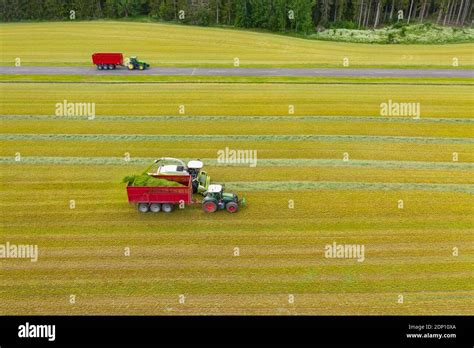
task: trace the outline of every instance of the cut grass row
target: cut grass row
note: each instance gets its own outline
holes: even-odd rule
[[[301,122],[344,122],[348,123],[352,122],[357,123],[373,123],[420,124],[456,124],[461,125],[470,124],[474,124],[474,118],[422,118],[416,119],[412,117],[398,117],[394,116],[390,117],[372,116],[323,116],[319,115],[305,116],[246,116],[242,115],[238,116],[180,116],[173,115],[159,116],[128,116],[124,115],[116,116],[67,116],[45,115],[0,115],[0,121],[79,121],[112,122],[130,123],[141,122],[169,122],[173,121],[188,122],[230,122],[234,121],[247,122],[274,122],[278,124],[281,122],[290,122],[294,123]]]
[[[386,45],[341,43],[300,39],[272,34],[214,28],[204,28],[154,23],[126,23],[107,21],[75,22],[74,21],[49,23],[10,23],[0,25],[0,40],[2,44],[2,51],[0,55],[0,65],[13,65],[16,58],[21,58],[23,65],[74,65],[91,66],[91,53],[98,52],[122,52],[128,56],[138,55],[155,66],[221,66],[232,67],[235,56],[239,58],[241,67],[342,67],[343,58],[348,57],[352,67],[433,67],[452,68],[453,58],[458,58],[460,67],[473,67],[472,44],[432,45]]]
[[[78,201],[84,200],[96,208],[109,209],[121,207],[113,216],[129,211],[124,186],[120,181],[123,176],[142,167],[98,166],[55,166],[53,171],[48,165],[1,165],[1,172],[4,184],[2,188],[2,204],[10,205],[14,204],[18,209],[13,211],[5,210],[4,220],[9,222],[8,215],[28,214],[29,208],[34,207],[34,211],[48,213],[49,205],[59,201],[70,202],[66,197],[77,195]],[[273,193],[278,197],[293,195],[304,201],[305,205],[296,210],[288,209],[287,200],[280,198],[278,205],[285,208],[282,212],[274,212],[269,215],[261,215],[270,219],[277,213],[279,219],[304,217],[312,216],[315,207],[329,217],[333,212],[328,205],[326,210],[323,202],[330,196],[346,198],[342,201],[338,198],[334,205],[348,208],[352,204],[357,205],[357,209],[371,216],[375,216],[384,210],[386,215],[380,217],[429,214],[432,207],[442,207],[451,213],[458,212],[462,213],[473,199],[473,195],[459,195],[464,198],[459,200],[453,205],[449,199],[459,194],[453,192],[447,193],[443,201],[434,201],[432,198],[440,193],[414,192],[418,199],[426,203],[432,201],[431,203],[419,207],[416,211],[396,209],[396,201],[390,198],[400,196],[400,192],[364,191],[346,191],[316,190],[311,192],[287,191],[282,187],[281,193]],[[248,168],[227,168],[214,167],[211,172],[215,180],[222,180],[232,175],[234,169],[234,179],[243,182],[255,177],[245,172]],[[257,193],[254,189],[250,193],[254,199],[252,203],[253,208],[241,212],[245,215],[271,211],[273,204],[264,204],[265,200],[270,203],[272,193]],[[287,177],[292,173],[283,171],[284,177],[280,177],[278,172],[268,173],[270,168],[260,170],[267,171],[265,178],[271,180],[290,181],[295,177]],[[342,181],[350,181],[350,176],[341,169],[330,169],[327,173],[333,177],[342,176]],[[62,214],[75,213],[81,214],[81,210],[70,211],[67,205],[59,207]],[[390,175],[387,171],[370,170],[365,172],[368,176],[372,171],[376,175]],[[176,211],[177,214],[195,214],[197,210]],[[21,219],[17,223],[34,223],[34,221]],[[469,221],[473,217],[465,216],[459,221]],[[363,178],[364,172],[350,174]],[[108,220],[108,216],[100,215],[95,218]],[[326,196],[326,199],[312,199],[319,195]],[[365,201],[371,195],[377,201]],[[407,172],[399,171],[398,175],[408,175]],[[235,215],[220,214],[219,217]],[[380,206],[374,210],[374,204]],[[35,171],[39,177],[32,175]],[[432,216],[433,220],[440,217]],[[467,173],[457,173],[462,176]]]
[[[213,120],[205,120],[185,122],[177,120],[146,122],[142,120],[136,122],[122,121],[104,122],[93,120],[29,120],[10,120],[0,118],[0,123],[2,127],[2,134],[79,134],[83,135],[92,134],[120,134],[161,135],[225,135],[233,137],[252,135],[314,135],[350,135],[424,137],[436,137],[469,138],[474,132],[474,122],[460,122],[444,123],[418,122],[414,119],[409,122],[376,122],[372,121],[366,122],[352,122],[341,119],[313,122],[292,121],[287,119],[276,122],[264,122],[252,119],[248,120],[243,116],[240,120],[230,120],[217,123]]]
[[[135,297],[131,296],[83,296],[80,303],[73,307],[64,301],[64,295],[50,295],[41,297],[32,295],[21,297],[21,302],[15,305],[14,300],[4,299],[4,308],[15,306],[15,313],[25,315],[48,313],[54,313],[58,315],[84,314],[89,315],[115,315],[194,315],[198,313],[210,315],[234,314],[247,315],[251,314],[262,315],[319,315],[364,314],[369,315],[389,313],[395,315],[417,314],[422,315],[447,314],[456,315],[464,314],[470,315],[473,304],[471,291],[429,291],[405,293],[405,304],[401,305],[392,301],[400,294],[394,291],[389,293],[353,294],[294,294],[296,301],[293,305],[288,305],[288,294],[278,294],[268,295],[260,294],[216,295],[198,295],[188,296],[186,306],[177,305],[176,295],[151,295]]]
[[[474,163],[464,162],[432,162],[410,161],[397,161],[363,160],[319,159],[300,159],[264,158],[259,160],[257,155],[254,159],[254,164],[243,161],[235,163],[226,163],[214,158],[201,158],[206,166],[226,168],[244,167],[248,167],[252,168],[257,167],[257,159],[258,159],[258,167],[289,167],[294,168],[315,167],[345,167],[349,170],[354,167],[359,167],[364,169],[376,168],[402,170],[414,169],[427,170],[455,170],[466,171],[474,169]],[[134,157],[130,158],[120,157],[64,157],[38,156],[22,157],[18,158],[10,156],[0,156],[0,163],[4,164],[27,165],[37,164],[44,165],[108,165],[123,166],[136,165],[149,166],[157,158]],[[183,161],[193,160],[191,158],[182,158]]]
[[[297,186],[297,182],[306,182],[306,189],[318,189],[317,184],[334,183],[336,189],[338,183],[346,183],[345,188],[354,183],[367,184],[372,183],[376,185],[383,183],[405,184],[405,188],[412,183],[427,184],[474,184],[472,170],[442,169],[422,169],[366,168],[357,166],[351,167],[320,167],[288,166],[274,167],[268,166],[252,168],[244,167],[220,167],[206,166],[214,181],[227,183],[233,187],[237,187],[241,190],[252,190],[270,188],[291,189],[291,185],[294,185],[293,190],[304,189],[305,185]],[[95,181],[86,187],[90,188],[99,187],[104,188],[120,183],[123,176],[142,172],[146,165],[112,165],[96,166],[85,163],[81,165],[69,165],[59,164],[54,166],[42,164],[12,164],[13,173],[2,172],[2,179],[10,184],[32,183],[30,181],[22,182],[13,174],[17,171],[34,172],[36,183],[33,188],[40,190],[44,189],[45,185],[53,184],[58,188],[73,188],[84,184],[78,178],[85,176],[93,177]],[[101,181],[105,175],[111,179],[109,183]],[[57,173],[56,177],[51,178],[49,171]],[[95,173],[90,173],[92,165]],[[244,189],[246,181],[250,184]],[[70,171],[75,171],[71,177]],[[114,174],[107,176],[107,172]],[[431,185],[426,185],[427,190]],[[396,189],[396,185],[391,188]]]
[[[164,85],[148,84],[127,85],[129,84],[98,85],[76,84],[67,86],[51,83],[14,83],[0,85],[0,115],[55,115],[57,104],[65,101],[77,103],[95,103],[95,115],[180,115],[179,110],[180,105],[184,105],[186,115],[245,115],[250,116],[267,115],[289,115],[289,105],[294,105],[294,115],[327,115],[380,116],[381,110],[380,104],[390,101],[400,103],[420,103],[421,117],[454,118],[471,118],[474,102],[472,95],[472,86],[417,86],[387,85],[382,88],[376,85],[342,85],[248,84],[168,84]]]
[[[34,156],[45,157],[124,157],[127,152],[132,159],[146,157],[206,158],[212,158],[217,159],[218,152],[226,148],[256,150],[258,159],[286,158],[299,159],[343,159],[345,153],[349,154],[349,159],[362,160],[441,162],[453,162],[453,153],[457,153],[459,162],[474,162],[474,155],[471,144],[437,144],[398,142],[386,143],[382,142],[312,141],[281,141],[277,142],[249,141],[244,142],[234,141],[138,141],[134,142],[80,141],[38,141],[30,140],[26,140],[0,141],[0,156],[13,158],[17,152],[24,157],[30,157]]]
[[[163,84],[184,83],[192,84],[211,83],[215,83],[230,84],[234,83],[257,84],[279,84],[283,83],[290,84],[311,84],[358,85],[370,84],[377,85],[403,85],[407,86],[418,85],[436,86],[441,85],[461,85],[472,86],[474,82],[472,78],[443,78],[421,77],[417,78],[401,77],[392,77],[388,78],[378,77],[328,77],[324,76],[318,77],[314,76],[306,77],[282,76],[262,77],[264,76],[200,76],[196,75],[186,76],[177,76],[143,75],[138,74],[128,75],[61,75],[19,74],[8,74],[0,75],[0,83],[55,83],[68,85],[73,84],[126,84],[149,83]]]
[[[356,142],[405,143],[420,144],[474,144],[474,139],[469,138],[443,137],[422,137],[388,136],[372,135],[368,136],[360,135],[288,135],[284,134],[270,135],[266,134],[236,135],[180,135],[132,134],[24,134],[0,134],[0,139],[6,141],[62,141],[85,142],[151,142],[172,141],[176,142],[185,141],[214,142],[220,142],[225,141],[242,143],[251,142],[289,142],[320,141],[337,142],[339,141]]]

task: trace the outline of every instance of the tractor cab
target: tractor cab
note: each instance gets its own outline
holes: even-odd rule
[[[208,189],[205,193],[205,197],[202,203],[204,211],[211,213],[216,211],[225,209],[231,213],[237,212],[239,208],[239,204],[244,206],[245,202],[244,200],[239,202],[237,194],[224,192],[224,185],[214,184],[209,185]]]
[[[138,59],[136,56],[133,56],[129,58],[128,63],[128,69],[131,70],[137,69],[140,70],[144,70],[150,67],[151,66],[147,63]]]

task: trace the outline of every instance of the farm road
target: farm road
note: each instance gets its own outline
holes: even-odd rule
[[[427,78],[433,77],[444,78],[474,78],[474,70],[460,69],[394,69],[372,68],[360,68],[356,69],[348,68],[185,68],[157,67],[142,71],[130,71],[124,68],[119,68],[112,70],[99,71],[94,67],[63,67],[29,66],[18,67],[12,66],[0,66],[0,74],[49,75],[137,75],[174,76],[240,76],[273,77],[404,77]]]

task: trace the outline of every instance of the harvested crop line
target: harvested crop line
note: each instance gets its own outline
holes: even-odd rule
[[[340,122],[373,122],[396,123],[442,123],[465,124],[474,124],[474,118],[422,118],[414,120],[410,117],[385,117],[363,116],[321,116],[317,115],[311,116],[203,116],[124,116],[115,116],[95,116],[94,122],[124,122],[149,122],[172,121],[216,121],[220,122],[233,121],[243,122],[248,121],[272,122],[276,121],[317,122],[337,121]],[[55,116],[49,115],[7,115],[0,116],[0,120],[5,121],[14,120],[38,120],[67,121],[91,121],[84,117]]]
[[[339,159],[291,159],[277,158],[275,159],[258,159],[258,166],[271,167],[277,166],[282,167],[350,167],[366,167],[381,168],[404,169],[443,169],[474,170],[474,163],[452,162],[432,162],[410,161],[393,161],[371,160],[357,160],[343,161]],[[0,164],[47,164],[70,165],[124,165],[124,157],[46,157],[40,156],[22,157],[21,162],[16,162],[14,157],[4,156],[0,158]],[[208,166],[240,166],[245,167],[249,164],[221,164],[215,159],[205,158],[201,160]],[[137,157],[131,157],[128,163],[131,164],[142,165],[152,163],[155,158]],[[192,159],[184,158],[185,162]]]
[[[458,192],[474,194],[474,185],[466,184],[439,184],[417,183],[376,183],[354,182],[335,182],[295,181],[289,181],[285,182],[273,181],[267,181],[265,182],[227,182],[225,186],[232,190],[251,191],[266,190],[275,191],[288,191],[311,190],[360,190],[383,191],[418,190],[429,191]]]
[[[13,141],[92,141],[96,142],[119,141],[144,141],[232,141],[311,141],[353,141],[405,143],[438,144],[474,144],[474,139],[470,138],[427,137],[376,136],[350,135],[142,135],[110,134],[0,134],[0,140]]]
[[[370,82],[366,81],[362,82],[318,82],[296,81],[243,81],[221,81],[217,80],[207,81],[188,81],[184,80],[174,81],[94,81],[62,81],[40,80],[2,80],[0,84],[72,84],[99,85],[160,85],[185,84],[191,85],[214,84],[228,85],[245,83],[246,84],[255,84],[259,85],[266,84],[270,84],[275,85],[285,83],[283,84],[302,85],[379,85],[388,86],[392,85],[401,86],[446,86],[446,83],[433,83],[429,82],[425,83],[407,82]],[[449,83],[449,86],[472,86],[472,83]],[[200,76],[192,75],[198,77],[207,77],[208,75]],[[68,75],[72,77],[76,75]]]

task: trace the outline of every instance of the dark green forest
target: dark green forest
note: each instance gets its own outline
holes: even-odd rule
[[[471,0],[0,0],[0,18],[4,22],[31,20],[82,20],[108,18],[112,19],[123,18],[148,17],[153,20],[181,22],[179,23],[207,26],[221,25],[242,28],[259,28],[277,32],[294,32],[306,34],[326,28],[375,28],[394,23],[423,23],[430,22],[447,26],[472,26],[472,7]]]

